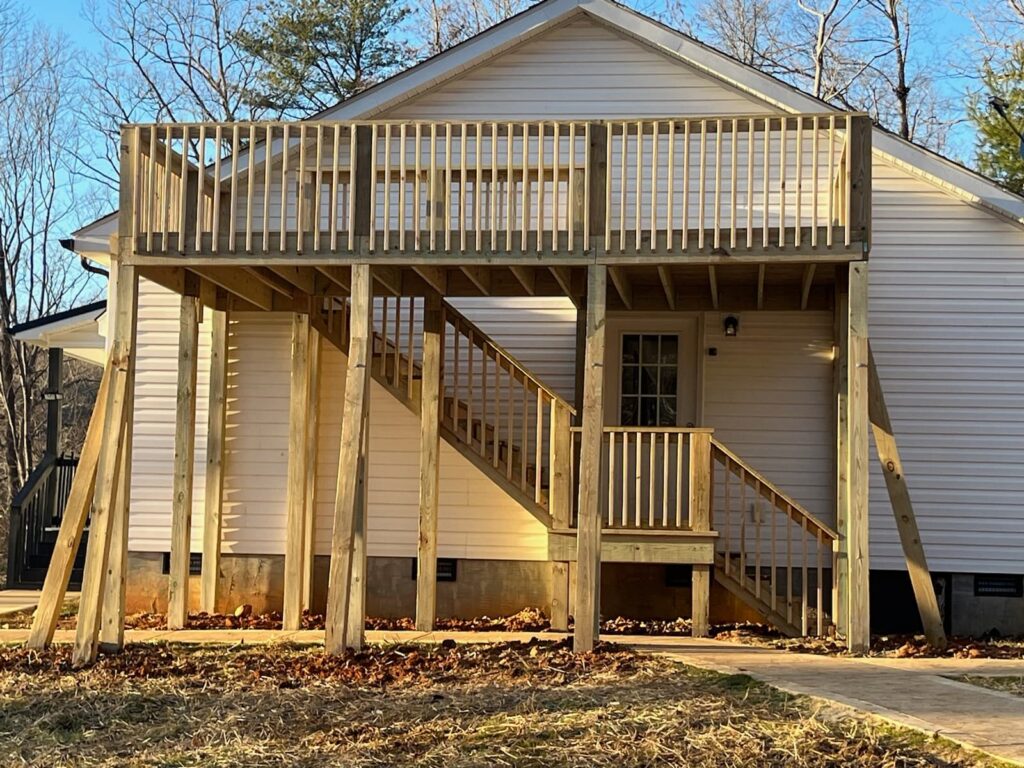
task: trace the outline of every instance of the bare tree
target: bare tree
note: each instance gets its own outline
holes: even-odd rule
[[[420,0],[412,9],[410,24],[422,43],[418,52],[423,56],[435,55],[524,10],[532,4],[532,0]]]
[[[34,27],[11,4],[0,8],[0,30],[9,24],[17,25],[19,34],[8,36],[0,56],[0,91],[7,101],[0,111],[0,237],[0,429],[4,456],[0,466],[0,499],[9,500],[11,491],[24,483],[42,451],[44,429],[41,390],[45,383],[46,355],[42,350],[13,341],[6,331],[15,324],[63,309],[87,296],[91,298],[98,288],[59,245],[56,238],[73,223],[77,203],[69,182],[74,169],[68,164],[78,135],[68,106],[75,100],[71,67],[73,55],[69,42],[38,26]]]
[[[257,13],[255,0],[126,0],[100,5],[92,0],[86,10],[87,19],[104,42],[100,53],[87,59],[83,74],[89,86],[78,114],[80,122],[107,138],[95,152],[82,158],[89,178],[117,190],[117,148],[120,124],[127,122],[205,120],[227,121],[259,119],[268,113],[250,98],[260,63],[237,46],[236,35]]]

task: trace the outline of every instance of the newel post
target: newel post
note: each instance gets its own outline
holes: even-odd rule
[[[697,532],[711,531],[712,456],[710,431],[700,431],[689,434],[689,522],[691,530]],[[709,613],[711,564],[693,564],[692,569],[692,636],[697,637],[707,636],[709,627]]]

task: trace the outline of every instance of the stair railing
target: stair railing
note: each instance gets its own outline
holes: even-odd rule
[[[442,424],[452,436],[503,475],[506,481],[550,514],[556,523],[567,527],[571,497],[571,445],[569,429],[575,409],[455,308],[445,302],[443,306]]]
[[[774,614],[807,635],[812,625],[817,635],[822,635],[826,627],[825,616],[831,613],[837,573],[838,534],[792,499],[719,441],[712,440],[712,459],[714,472],[712,509],[715,529],[718,533],[718,568],[723,574],[751,594]]]
[[[25,484],[12,499],[9,522],[7,577],[7,588],[19,586],[31,558],[41,552],[41,546],[47,530],[59,527],[78,460],[74,457],[46,454],[32,472]]]

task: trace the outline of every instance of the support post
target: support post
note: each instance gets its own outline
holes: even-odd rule
[[[848,441],[848,331],[849,296],[847,286],[847,274],[837,274],[835,300],[835,356],[833,374],[836,427],[836,529],[839,535],[833,582],[834,586],[832,611],[837,633],[841,636],[847,636],[849,595],[848,586],[849,567],[848,556],[849,533],[848,520],[848,485],[847,476],[849,456]]]
[[[301,628],[303,584],[303,571],[307,561],[304,550],[306,542],[305,520],[307,477],[307,447],[309,379],[309,315],[295,313],[292,318],[288,464],[287,475],[287,501],[283,606],[283,630],[294,631]]]
[[[946,647],[946,638],[941,615],[912,504],[908,486],[872,350],[868,345],[869,369],[869,416],[875,441],[877,455],[881,466],[905,557],[910,578],[925,635],[930,645],[940,649]]]
[[[429,292],[425,299],[423,326],[423,342],[420,408],[419,507],[416,595],[416,628],[420,631],[432,631],[436,616],[437,535],[439,506],[440,420],[441,379],[443,334],[442,296],[435,292]]]
[[[868,501],[869,479],[869,412],[868,403],[869,385],[868,334],[868,262],[852,262],[849,267],[848,352],[848,418],[847,422],[848,444],[847,472],[848,544],[848,646],[851,652],[862,653],[870,649],[869,548],[869,510]]]
[[[316,489],[319,439],[321,368],[322,343],[320,333],[311,326],[309,330],[308,358],[308,403],[306,429],[306,483],[304,517],[304,528],[305,540],[303,550],[302,581],[302,609],[307,610],[311,608],[315,557],[316,511]]]
[[[583,402],[577,536],[577,559],[578,569],[575,606],[574,647],[575,652],[587,652],[592,650],[599,633],[600,604],[601,532],[600,494],[601,454],[604,412],[603,386],[604,380],[606,295],[607,291],[607,268],[603,265],[590,265],[588,271],[586,348]]]
[[[219,585],[223,513],[224,464],[226,441],[227,367],[228,361],[229,318],[226,311],[214,311],[212,317],[206,461],[203,548],[201,580],[201,610],[213,614],[217,608]]]
[[[132,394],[128,383],[133,379],[137,304],[137,276],[134,266],[119,266],[113,278],[114,307],[110,322],[113,329],[110,356],[110,380],[103,408],[104,415],[91,512],[90,538],[86,556],[72,664],[78,667],[92,663],[96,659],[104,597],[109,584],[108,575],[113,565],[120,573],[125,572],[122,563],[112,564],[110,560],[111,540],[115,534],[116,510],[124,444],[125,421],[132,406]]]
[[[169,629],[182,629],[187,623],[189,603],[189,580],[191,545],[191,524],[193,495],[198,335],[201,307],[197,295],[182,295],[180,309],[178,367],[172,507],[167,625]],[[188,293],[194,293],[190,287]]]
[[[711,494],[712,488],[711,473],[712,469],[711,436],[710,432],[697,432],[689,434],[689,521],[691,530],[697,532],[711,531]],[[692,637],[706,637],[709,630],[709,617],[711,566],[707,564],[693,564],[692,569],[692,613],[691,617]]]
[[[77,556],[83,530],[89,513],[95,487],[97,465],[104,428],[107,401],[112,375],[112,363],[108,360],[104,370],[87,430],[77,470],[73,478],[68,498],[27,643],[28,648],[42,649],[50,644],[59,619],[74,562]]]
[[[325,648],[328,653],[341,653],[345,650],[353,566],[353,548],[356,521],[358,480],[365,467],[360,460],[365,451],[364,429],[369,396],[371,364],[372,295],[370,269],[367,263],[352,266],[351,311],[350,333],[339,456],[326,621]]]
[[[369,418],[368,409],[363,410],[363,446],[360,458],[356,492],[356,506],[353,533],[351,580],[349,594],[349,604],[345,634],[345,645],[355,651],[361,650],[364,644],[365,632],[367,569],[368,565],[366,535],[368,522],[369,464]]]
[[[570,429],[570,410],[565,406],[557,402],[552,406],[549,448],[549,510],[555,528],[565,530],[571,528],[572,482],[572,435]],[[551,626],[554,630],[567,631],[569,614],[568,603],[569,579],[569,563],[564,561],[552,562]]]
[[[46,439],[45,452],[55,457],[60,454],[60,439],[62,431],[63,367],[63,350],[59,348],[50,348],[48,352],[48,378],[47,389],[44,396],[47,404]]]

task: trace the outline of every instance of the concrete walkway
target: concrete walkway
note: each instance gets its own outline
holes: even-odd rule
[[[1024,766],[1024,698],[951,680],[948,676],[971,675],[1024,676],[1024,660],[946,659],[893,659],[830,657],[771,650],[706,639],[670,637],[608,636],[607,640],[667,656],[689,665],[729,674],[745,674],[780,689],[880,717],[892,723],[944,738]],[[237,644],[323,644],[323,631],[226,630],[128,630],[125,640],[130,643],[161,642]],[[367,642],[377,644],[442,641],[449,638],[463,644],[562,638],[558,633],[367,631]],[[28,630],[0,630],[0,643],[20,643],[26,639]],[[73,631],[60,630],[55,637],[56,642],[73,642]]]
[[[0,617],[20,612],[34,609],[38,603],[40,592],[35,590],[0,590]]]

